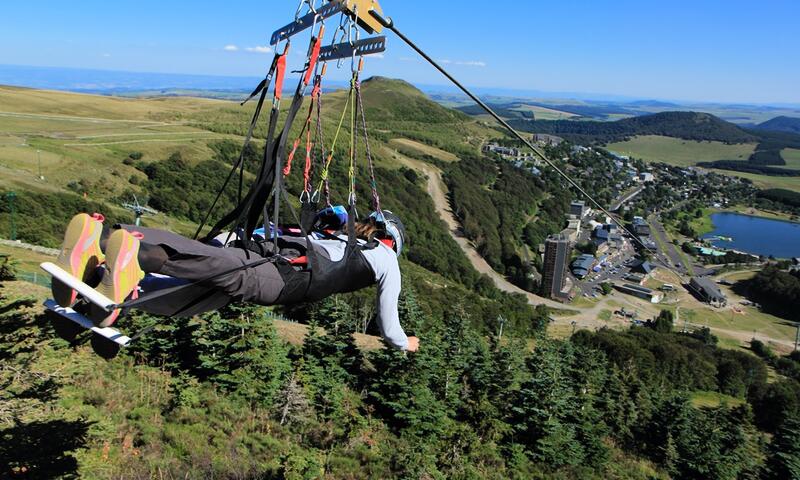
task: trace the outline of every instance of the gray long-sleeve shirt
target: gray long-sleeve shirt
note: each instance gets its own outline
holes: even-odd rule
[[[376,248],[363,250],[363,254],[374,273],[378,290],[377,295],[377,310],[380,330],[385,341],[397,348],[407,351],[408,345],[408,339],[400,323],[398,308],[398,302],[401,289],[401,275],[397,258],[395,252],[387,246],[381,243]],[[331,260],[338,261],[342,259],[345,251],[346,243],[335,240],[313,240],[314,244],[323,247],[327,252]]]

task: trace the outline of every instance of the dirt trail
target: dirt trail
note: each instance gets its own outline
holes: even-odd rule
[[[478,253],[468,239],[461,234],[459,222],[451,210],[446,193],[447,189],[442,179],[442,171],[434,166],[405,156],[395,151],[389,152],[398,158],[401,162],[414,169],[423,172],[427,177],[427,190],[434,203],[437,212],[442,220],[447,224],[450,235],[457,243],[477,271],[490,277],[498,289],[510,293],[518,293],[526,296],[530,304],[535,305],[544,304],[553,308],[574,310],[575,308],[533,294],[525,291],[511,283],[493,269]]]

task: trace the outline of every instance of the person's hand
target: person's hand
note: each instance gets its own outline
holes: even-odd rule
[[[419,338],[412,336],[413,337],[408,337],[408,342],[407,351],[410,352],[415,352],[418,350],[419,346]]]

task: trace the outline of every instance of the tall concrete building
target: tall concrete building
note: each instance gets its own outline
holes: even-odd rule
[[[562,234],[556,234],[547,238],[545,242],[545,250],[543,266],[544,268],[541,288],[543,294],[549,297],[559,299],[564,299],[567,295],[562,293],[566,280],[567,265],[570,255],[570,242],[566,235]]]

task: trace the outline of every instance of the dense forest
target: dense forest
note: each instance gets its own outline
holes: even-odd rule
[[[697,165],[701,167],[728,170],[738,172],[758,174],[773,176],[790,177],[795,177],[800,176],[800,170],[775,167],[757,163],[751,163],[750,161],[726,160],[719,160],[711,162],[699,162]]]
[[[737,284],[737,289],[762,305],[766,310],[795,321],[800,321],[800,312],[797,308],[800,303],[800,271],[785,272],[776,265],[769,265],[750,280],[742,281]]]
[[[760,206],[767,209],[774,208],[782,210],[788,209],[796,215],[800,215],[800,193],[784,189],[768,189],[759,191],[756,199]]]
[[[556,135],[579,144],[608,143],[620,141],[639,135],[660,135],[699,141],[718,141],[726,143],[747,143],[756,141],[757,137],[735,125],[709,114],[693,112],[666,112],[629,118],[610,122],[557,120],[558,121],[537,121],[515,120],[511,122],[514,127],[523,131]]]
[[[156,323],[156,330],[108,364],[55,338],[51,325],[26,299],[11,299],[3,288],[0,339],[0,359],[9,367],[0,369],[0,457],[4,475],[26,474],[36,479],[53,477],[350,479],[363,478],[564,478],[630,479],[675,478],[790,478],[798,473],[798,423],[800,384],[788,378],[768,383],[766,362],[748,353],[717,349],[709,332],[671,333],[672,317],[666,312],[649,325],[625,331],[581,331],[565,341],[539,335],[532,350],[525,339],[497,328],[485,335],[473,328],[472,314],[456,301],[433,310],[426,294],[407,289],[400,305],[403,325],[423,339],[423,348],[413,356],[386,349],[359,350],[352,337],[360,316],[350,297],[335,297],[307,308],[305,315],[328,333],[313,333],[295,347],[279,339],[274,321],[262,308],[231,307],[198,318],[163,321],[140,314],[127,321],[132,330]],[[696,398],[718,395],[722,402],[704,407]]]
[[[760,130],[766,130],[780,132],[784,132],[800,134],[800,118],[783,116],[779,116],[761,123],[752,128]]]
[[[530,261],[539,256],[525,251],[536,252],[539,244],[543,242],[547,234],[560,231],[563,227],[569,200],[568,192],[562,189],[546,188],[547,183],[532,174],[518,168],[506,161],[485,157],[465,157],[459,162],[447,165],[444,178],[450,193],[450,199],[454,212],[459,219],[466,237],[474,242],[479,252],[495,270],[505,273],[515,284],[530,291],[535,291],[538,285],[531,277]]]

